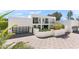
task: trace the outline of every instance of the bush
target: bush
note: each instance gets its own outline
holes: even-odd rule
[[[54,30],[64,29],[64,25],[60,23],[55,23],[53,27]]]
[[[42,29],[38,30],[41,32],[50,31],[50,29],[44,28],[41,30]]]
[[[3,30],[7,28],[8,26],[8,21],[0,21],[0,30]]]
[[[21,41],[22,42],[15,43],[17,44],[13,46],[12,49],[32,49],[32,47]]]

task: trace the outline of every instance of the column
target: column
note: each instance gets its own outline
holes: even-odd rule
[[[50,29],[50,19],[48,19],[48,29]]]
[[[42,29],[42,17],[41,19],[41,31]]]

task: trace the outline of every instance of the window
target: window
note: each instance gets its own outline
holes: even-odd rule
[[[40,28],[42,27],[39,25],[35,25],[32,27],[37,28],[41,29]]]
[[[33,23],[40,23],[38,21],[38,17],[33,17]]]
[[[36,25],[32,26],[35,28],[36,28]]]
[[[45,21],[45,23],[48,23],[48,18],[46,18]]]
[[[48,25],[43,25],[43,29],[48,29]]]

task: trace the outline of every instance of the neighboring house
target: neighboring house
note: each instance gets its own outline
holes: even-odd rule
[[[72,32],[78,32],[79,30],[79,21],[78,20],[74,18],[75,19],[70,21],[72,29]]]
[[[65,28],[68,33],[69,32],[78,32],[79,30],[78,31],[79,27],[79,21],[75,18],[73,19],[68,20],[68,19],[61,22],[65,25]]]
[[[56,18],[54,17],[48,16],[36,15],[32,15],[29,17],[9,17],[8,20],[8,25],[9,27],[15,25],[17,26],[12,27],[9,31],[9,32],[22,33],[33,33],[34,32],[34,28],[38,28],[41,29],[45,28],[50,29],[56,21]]]

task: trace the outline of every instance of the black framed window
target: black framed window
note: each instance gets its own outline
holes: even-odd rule
[[[48,23],[48,18],[45,18],[45,23]]]
[[[39,17],[33,17],[33,23],[39,23],[38,18]]]

